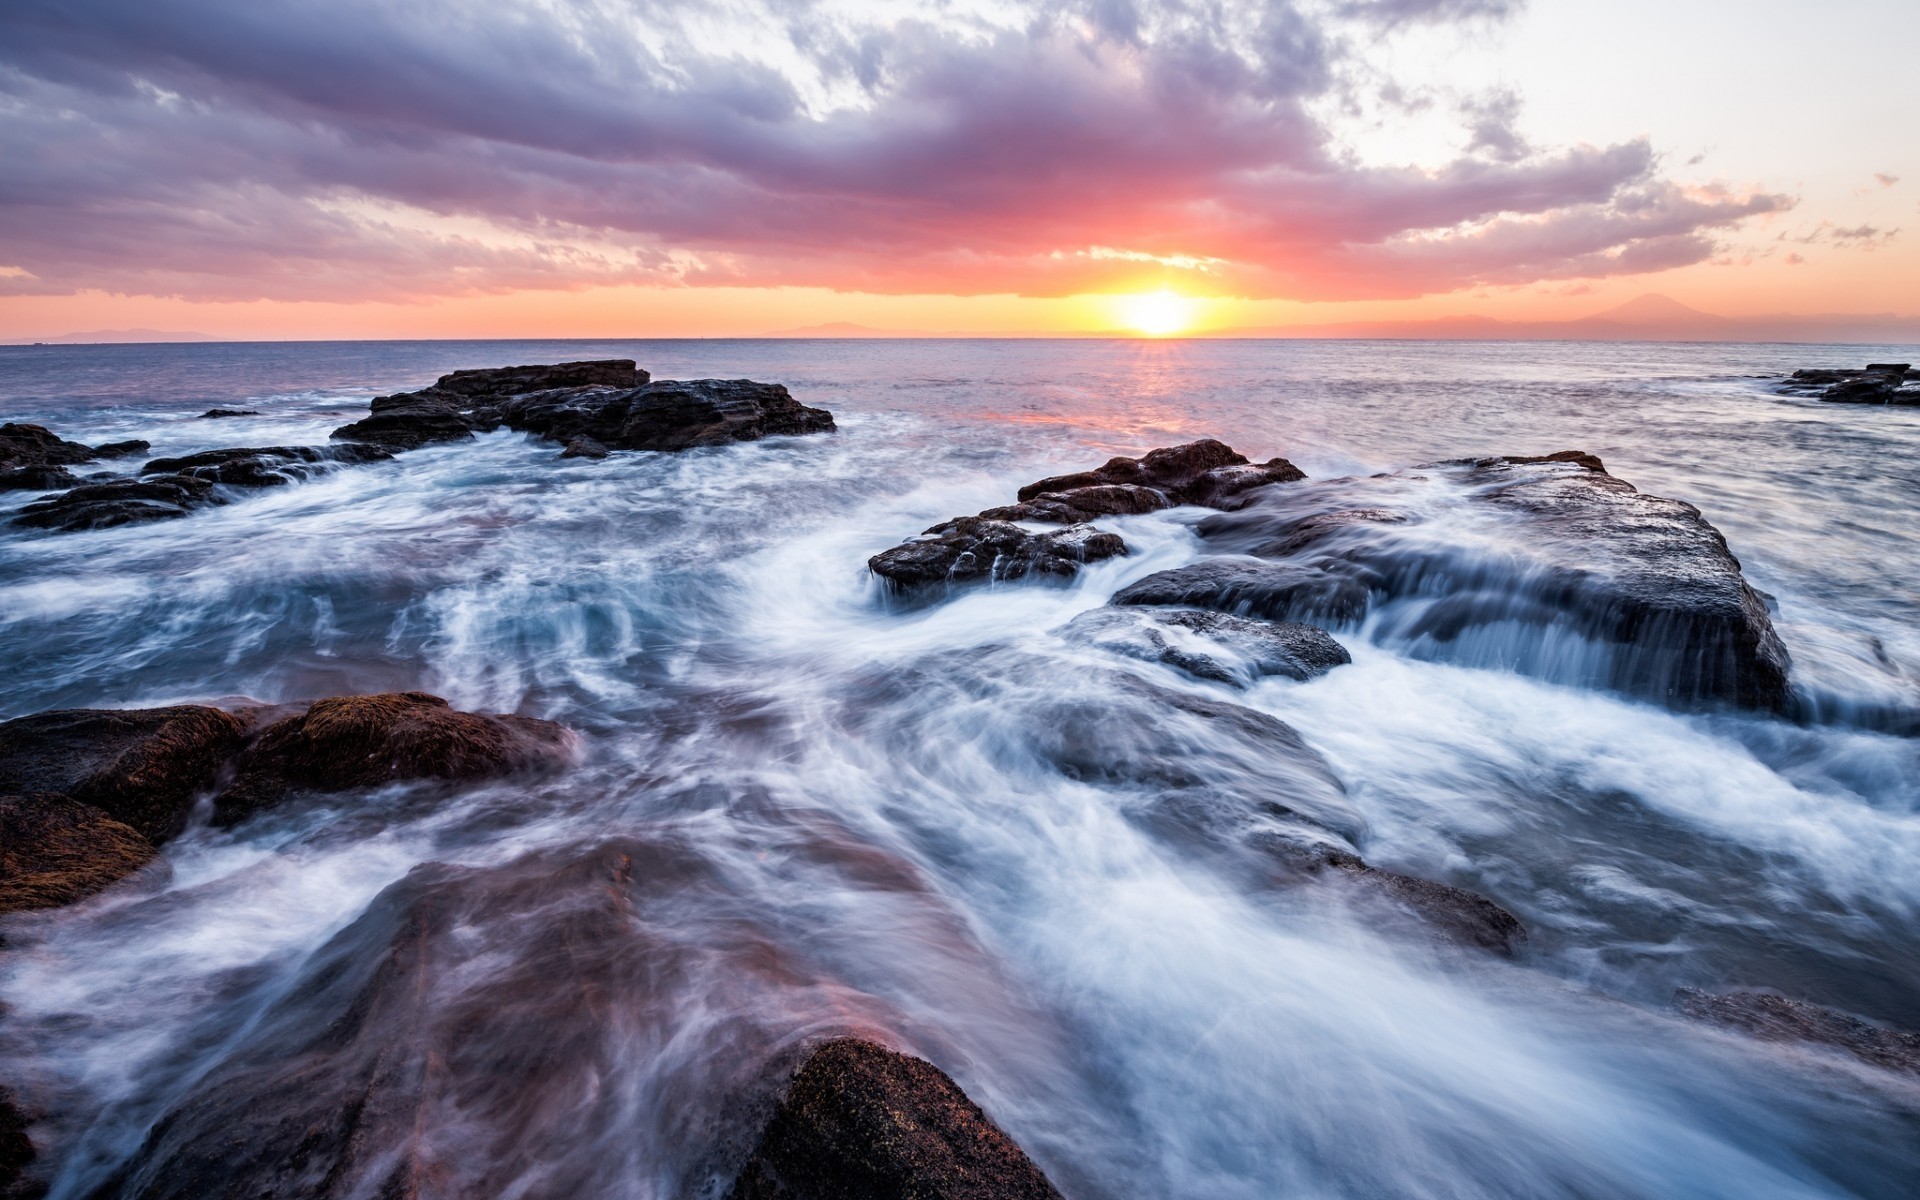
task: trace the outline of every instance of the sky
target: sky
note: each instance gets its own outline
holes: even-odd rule
[[[1920,5],[1908,0],[1373,0],[856,3],[846,0],[11,0],[0,8],[0,339],[108,328],[190,330],[237,338],[730,336],[834,322],[951,332],[1189,331],[1476,314],[1535,320],[1579,317],[1650,291],[1729,317],[1780,313],[1920,313],[1920,72],[1901,69],[1898,47],[1920,44]]]

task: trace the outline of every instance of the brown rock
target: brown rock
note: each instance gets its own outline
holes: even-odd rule
[[[41,1189],[21,1186],[21,1176],[38,1156],[26,1132],[27,1121],[22,1113],[16,1108],[11,1094],[0,1088],[0,1197],[10,1200],[43,1194]]]
[[[157,853],[151,843],[138,832],[97,808],[57,795],[37,794],[22,796],[0,796],[0,914],[63,905],[92,895],[147,864]]]
[[[1171,503],[1229,509],[1244,492],[1268,484],[1304,480],[1305,474],[1285,459],[1276,458],[1257,465],[1217,440],[1205,439],[1193,443],[1154,450],[1136,460],[1117,456],[1095,470],[1044,479],[1019,489],[1018,500],[1027,501],[1089,489],[1129,485],[1157,490]]]
[[[1920,1034],[1880,1027],[1845,1013],[1776,994],[1750,991],[1716,995],[1692,988],[1680,988],[1673,1006],[1684,1015],[1734,1029],[1769,1041],[1813,1043],[1840,1049],[1876,1067],[1920,1074]]]
[[[570,756],[574,735],[554,722],[511,715],[489,715],[454,711],[444,699],[419,692],[329,698],[315,702],[303,712],[270,724],[237,757],[234,777],[215,799],[215,823],[231,824],[290,793],[343,791],[412,779],[479,780],[558,763]]]
[[[0,723],[0,793],[58,793],[97,808],[158,845],[183,829],[196,794],[212,785],[216,772],[240,746],[244,727],[238,717],[203,705],[135,710],[56,710]]]
[[[809,1054],[729,1194],[728,1200],[1058,1200],[1058,1192],[1012,1140],[940,1070],[929,1063],[859,1039],[845,1038],[825,1043]]]

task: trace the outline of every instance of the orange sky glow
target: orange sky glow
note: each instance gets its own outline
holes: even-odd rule
[[[1314,38],[1276,51],[1255,37],[1268,6],[1134,26],[1003,24],[969,11],[940,25],[910,6],[841,5],[891,56],[867,73],[748,22],[722,54],[662,14],[658,28],[603,27],[602,41],[632,40],[634,57],[573,62],[577,38],[511,48],[527,71],[538,56],[567,84],[510,96],[523,74],[422,58],[425,84],[352,88],[357,39],[326,40],[327,22],[380,32],[402,50],[431,31],[359,2],[307,29],[252,24],[234,36],[267,46],[317,37],[313,79],[262,77],[228,44],[90,0],[58,54],[92,59],[94,90],[19,29],[0,146],[17,179],[0,192],[0,341],[118,328],[190,332],[228,339],[751,336],[836,324],[939,334],[1206,334],[1479,316],[1522,322],[1579,319],[1652,292],[1717,315],[1920,314],[1920,142],[1896,135],[1920,107],[1920,75],[1847,70],[1852,7],[1900,43],[1920,38],[1920,12],[1848,0],[1810,31],[1783,0],[1594,6],[1563,0],[1396,0],[1375,6],[1297,6]],[[683,76],[697,64],[718,73],[710,95],[660,87],[650,70]],[[1194,75],[1187,63],[1202,42],[1236,64]],[[480,19],[469,61],[492,64],[501,51]],[[519,0],[496,0],[502,31],[524,17]],[[990,71],[957,91],[951,73]],[[1796,87],[1765,86],[1792,69]]]

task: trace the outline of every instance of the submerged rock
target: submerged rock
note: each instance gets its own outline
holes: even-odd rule
[[[199,419],[221,419],[260,416],[260,412],[256,410],[242,410],[219,408],[214,408],[205,411],[199,415]]]
[[[611,450],[593,438],[582,435],[575,437],[568,442],[561,453],[561,458],[582,458],[598,460],[609,457]]]
[[[157,844],[171,838],[184,827],[197,794],[209,788],[222,765],[239,749],[246,726],[238,717],[213,707],[187,705],[153,709],[117,710],[55,710],[0,723],[0,794],[56,793],[93,806]]]
[[[503,409],[507,426],[565,443],[584,437],[611,449],[672,451],[780,436],[795,436],[833,430],[831,413],[797,403],[783,385],[741,380],[706,379],[689,381],[655,381],[627,390],[603,387],[530,393],[512,398]]]
[[[157,854],[153,843],[137,831],[96,807],[55,794],[0,795],[0,914],[68,904],[98,892],[145,866]],[[0,1196],[4,1196],[4,1181],[0,1178]]]
[[[1325,631],[1309,625],[1249,619],[1215,611],[1182,609],[1105,608],[1084,612],[1057,631],[1064,638],[1141,660],[1163,663],[1199,678],[1243,687],[1261,677],[1277,675],[1305,681],[1351,661],[1349,654]]]
[[[408,780],[435,779],[454,781],[483,780],[563,763],[571,757],[575,737],[555,722],[513,715],[477,714],[453,710],[444,699],[421,692],[325,698],[264,728],[235,758],[232,778],[214,799],[216,824],[232,824],[293,792],[331,793]]]
[[[1159,495],[1163,502],[1152,506],[1193,505],[1230,510],[1244,502],[1244,493],[1269,484],[1301,481],[1306,475],[1285,459],[1276,458],[1257,465],[1217,440],[1205,439],[1188,444],[1154,450],[1136,460],[1117,456],[1095,470],[1044,479],[1021,488],[1016,497],[1023,503],[1048,498],[1072,508],[1084,508],[1089,514],[1152,511],[1149,507],[1102,508],[1098,502],[1125,493],[1131,506],[1141,504],[1143,492]]]
[[[1065,580],[1077,573],[1081,565],[1127,554],[1127,547],[1119,536],[1079,524],[1057,532],[1032,533],[1010,522],[963,516],[929,529],[922,538],[872,556],[867,566],[896,596],[925,597],[968,584],[1013,581],[1034,577]]]
[[[1680,1013],[1772,1041],[1811,1043],[1836,1048],[1876,1067],[1920,1074],[1920,1034],[1884,1028],[1839,1011],[1772,993],[1748,991],[1717,995],[1691,988],[1680,988],[1673,1003]]]
[[[808,1055],[727,1197],[733,1200],[1058,1200],[1058,1192],[1025,1154],[946,1074],[927,1062],[860,1039],[844,1038],[824,1043]]]

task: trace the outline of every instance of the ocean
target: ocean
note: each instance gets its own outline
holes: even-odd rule
[[[360,692],[426,690],[461,708],[547,717],[581,734],[580,764],[540,780],[300,800],[228,829],[195,828],[165,849],[165,876],[0,925],[0,1085],[36,1096],[56,1200],[109,1194],[157,1125],[200,1085],[348,1017],[439,1047],[401,1095],[447,1196],[719,1197],[729,1184],[725,1100],[786,1048],[833,1033],[861,1032],[940,1064],[1072,1198],[1908,1197],[1920,1176],[1920,1081],[1827,1051],[1742,1036],[1676,1012],[1677,989],[1769,990],[1912,1031],[1920,1015],[1920,409],[1828,404],[1771,389],[1793,368],[1920,360],[1916,347],[1524,342],[707,340],[0,347],[0,415],[91,444],[145,438],[153,458],[224,446],[319,445],[377,395],[419,387],[456,368],[630,356],[657,378],[756,378],[835,414],[833,434],[588,461],[509,429],[261,492],[170,522],[58,535],[0,524],[0,720],[56,708],[293,701]],[[1643,492],[1692,503],[1727,539],[1791,656],[1795,704],[1785,715],[1667,704],[1602,685],[1603,647],[1424,637],[1389,610],[1333,632],[1353,660],[1315,679],[1220,683],[1109,653],[1056,632],[1133,581],[1197,560],[1206,511],[1180,508],[1104,520],[1132,549],[1059,585],[1007,582],[918,607],[889,600],[865,561],[946,518],[1008,503],[1026,482],[1205,437],[1301,467],[1311,488],[1465,458],[1586,450]],[[1515,915],[1529,935],[1513,958],[1459,952],[1323,886],[1266,886],[1165,809],[1165,795],[1304,804],[1268,717],[1290,727],[1330,773],[1336,825],[1372,866],[1477,892]],[[617,944],[569,948],[573,918],[541,883],[610,844],[633,861],[632,906]],[[395,934],[422,902],[447,905],[439,940],[386,985]],[[318,1060],[366,1051],[361,1038],[307,1041],[271,1078],[292,1091]],[[1498,563],[1527,529],[1493,521],[1458,534]],[[373,977],[376,1018],[313,981]],[[258,409],[259,417],[199,420],[211,407]],[[1230,704],[1261,719],[1192,718]],[[1433,505],[1458,499],[1441,470]],[[34,497],[2,493],[0,518]]]

